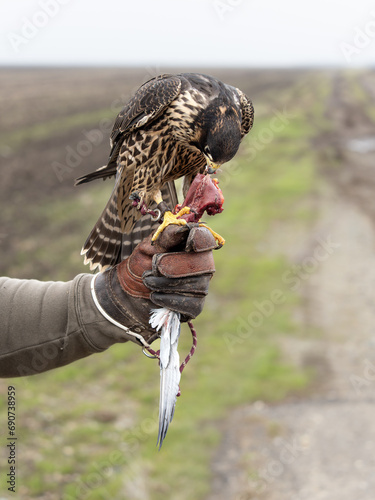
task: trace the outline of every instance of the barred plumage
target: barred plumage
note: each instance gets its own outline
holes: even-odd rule
[[[184,187],[185,194],[195,174],[204,172],[208,164],[216,168],[232,158],[237,151],[241,140],[251,129],[253,121],[253,109],[251,101],[241,91],[207,75],[185,73],[177,75],[161,75],[150,80],[141,86],[116,119],[110,138],[111,148],[108,164],[94,172],[76,180],[77,185],[99,178],[105,178],[116,175],[115,185],[110,199],[86,241],[82,250],[86,263],[90,263],[91,269],[102,269],[114,265],[129,254],[137,243],[156,228],[148,215],[141,218],[139,208],[144,204],[150,207],[161,197],[170,208],[174,208],[177,198],[174,181],[185,176]],[[138,200],[138,207],[134,206],[130,198]]]

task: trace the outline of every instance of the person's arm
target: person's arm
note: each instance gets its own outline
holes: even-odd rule
[[[97,275],[81,274],[68,283],[0,278],[0,377],[15,377],[35,374],[65,365],[96,352],[103,351],[115,343],[131,340],[141,346],[152,342],[158,335],[149,324],[150,309],[157,307],[167,307],[180,313],[185,320],[195,317],[201,312],[214,267],[211,250],[216,246],[209,232],[201,228],[194,228],[190,233],[172,226],[154,247],[148,237],[138,246],[130,257],[113,268]]]
[[[126,341],[121,339],[122,330],[108,322],[95,306],[90,290],[92,275],[82,273],[69,282],[42,282],[34,280],[22,280],[7,278],[0,278],[0,377],[14,377],[34,374],[64,365],[93,353],[103,351],[115,342]]]

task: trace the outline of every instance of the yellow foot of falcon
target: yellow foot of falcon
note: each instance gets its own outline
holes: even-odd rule
[[[207,228],[211,233],[215,239],[215,240],[217,244],[217,249],[221,248],[225,243],[225,239],[217,233],[210,228],[210,227],[203,223],[199,223],[199,226]]]
[[[172,224],[181,225],[185,225],[188,223],[183,219],[179,219],[180,216],[190,213],[190,211],[189,207],[185,207],[182,209],[175,215],[172,212],[168,211],[164,213],[163,221],[155,233],[152,238],[152,242],[155,242],[160,235],[166,227]]]

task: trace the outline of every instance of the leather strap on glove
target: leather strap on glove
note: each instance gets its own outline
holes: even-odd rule
[[[196,317],[202,311],[210,280],[215,270],[212,251],[216,246],[215,239],[206,228],[195,225],[183,226],[171,225],[166,228],[153,245],[151,243],[151,236],[142,241],[129,257],[116,266],[94,277],[93,296],[98,307],[107,319],[124,330],[124,337],[139,344],[150,344],[158,335],[149,323],[150,311],[158,307],[165,307],[181,314],[181,320],[186,321]]]

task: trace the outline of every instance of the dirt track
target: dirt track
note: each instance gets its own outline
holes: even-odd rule
[[[375,350],[374,321],[375,236],[374,171],[375,149],[370,138],[375,138],[375,126],[366,112],[368,104],[374,101],[373,84],[370,76],[361,76],[358,84],[366,91],[366,102],[357,102],[347,82],[338,76],[333,82],[333,92],[327,104],[327,118],[332,126],[331,132],[322,134],[313,145],[321,149],[322,188],[316,202],[319,216],[312,234],[306,234],[305,245],[293,253],[300,256],[296,263],[313,254],[317,239],[322,238],[331,241],[331,251],[304,283],[303,292],[303,306],[298,313],[302,329],[317,328],[323,335],[300,340],[281,341],[285,354],[296,363],[314,369],[317,378],[311,393],[303,399],[294,399],[272,407],[260,402],[234,411],[224,425],[224,438],[213,463],[214,478],[211,495],[206,500],[238,500],[355,500],[373,500],[375,492],[375,427],[374,423],[375,397]],[[332,168],[332,157],[337,165]]]

